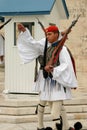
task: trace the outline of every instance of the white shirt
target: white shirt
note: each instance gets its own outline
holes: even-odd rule
[[[40,70],[36,84],[35,91],[37,91],[41,94],[40,95],[41,100],[46,100],[50,101],[59,100],[70,99],[71,97],[71,88],[76,88],[77,86],[77,81],[73,68],[70,56],[65,46],[64,45],[59,55],[59,59],[60,65],[56,67],[54,67],[53,74],[52,72],[53,76],[52,80],[48,78],[45,80],[42,73],[42,70]],[[27,28],[25,32],[21,32],[18,38],[17,42],[20,57],[21,57],[24,63],[26,63],[30,62],[35,59],[40,55],[43,55],[45,43],[45,38],[41,39],[42,40],[37,41],[32,37],[28,29]],[[64,91],[64,87],[66,88],[66,92]],[[53,82],[56,81],[56,84]]]

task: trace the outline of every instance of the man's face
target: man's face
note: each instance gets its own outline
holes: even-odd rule
[[[18,31],[20,32],[24,30],[24,26],[20,23],[16,26],[18,26]]]
[[[47,41],[48,39],[49,43],[52,43],[58,40],[58,33],[52,32],[47,32]]]

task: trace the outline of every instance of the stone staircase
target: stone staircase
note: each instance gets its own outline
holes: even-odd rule
[[[1,94],[0,97],[0,123],[24,123],[33,122],[37,122],[37,115],[35,114],[37,103],[38,105],[38,95],[30,95],[14,94],[6,94],[8,95]],[[86,98],[82,99],[78,98],[76,99],[72,98],[74,99],[67,101],[64,102],[64,105],[66,109],[69,122],[71,126],[77,121],[80,121],[82,123],[85,130],[87,129],[86,120],[87,122],[87,100]],[[46,106],[45,114],[44,119],[44,121],[49,121],[50,123],[50,113],[49,106]]]
[[[35,113],[36,107],[38,103],[38,95],[19,94],[4,94],[2,93],[4,85],[4,70],[3,68],[1,69],[0,67],[0,93],[1,91],[0,98],[0,123],[22,123],[37,122],[37,115]],[[67,112],[68,120],[70,125],[72,126],[76,121],[80,121],[83,125],[83,129],[86,130],[87,130],[87,124],[86,126],[87,118],[87,96],[85,92],[85,94],[79,93],[77,90],[73,91],[72,89],[72,92],[74,95],[72,100],[64,101],[64,105]],[[49,106],[46,106],[45,114],[44,119],[44,121],[49,122],[50,122],[50,113]]]

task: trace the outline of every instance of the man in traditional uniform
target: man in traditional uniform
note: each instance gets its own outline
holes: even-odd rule
[[[30,31],[21,24],[18,24],[18,28],[21,32],[19,35],[17,42],[20,57],[21,57],[24,63],[28,63],[37,58],[38,58],[41,65],[37,80],[36,81],[36,86],[35,90],[39,92],[40,100],[39,104],[38,105],[38,126],[37,130],[48,130],[44,127],[43,118],[44,110],[47,103],[48,103],[51,109],[51,118],[53,126],[52,127],[53,129],[62,130],[67,130],[69,129],[69,125],[67,119],[66,113],[63,105],[63,101],[72,98],[71,93],[71,89],[76,88],[77,88],[77,82],[73,67],[71,59],[66,47],[64,45],[62,48],[59,54],[59,56],[54,65],[50,64],[48,64],[51,58],[55,48],[56,48],[59,42],[62,38],[62,36],[57,26],[49,26],[49,27],[45,29],[46,33],[46,37],[38,41],[37,41],[31,36]],[[44,48],[46,39],[47,37],[47,41],[48,41],[46,56],[46,64],[45,67],[43,61],[44,53]],[[43,73],[43,69],[46,73],[46,77],[44,77]],[[49,128],[47,129],[50,130],[51,130],[51,128]]]

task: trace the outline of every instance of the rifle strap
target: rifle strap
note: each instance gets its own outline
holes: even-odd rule
[[[59,57],[59,55],[65,42],[67,38],[67,35],[65,34],[62,39],[58,42],[57,46],[54,51],[54,53],[56,49],[56,53],[54,54],[56,54],[54,58],[53,64],[55,64],[57,60]]]
[[[46,79],[48,77],[48,73],[44,70],[44,68],[46,65],[46,61],[47,49],[48,41],[46,37],[45,44],[44,51],[43,64],[43,77]]]
[[[36,82],[38,74],[38,59],[36,57],[35,64],[35,69],[34,78],[34,82]]]
[[[68,52],[70,56],[72,62],[73,68],[75,74],[76,76],[76,69],[75,60],[69,48],[66,46]],[[54,65],[59,58],[59,55],[62,49],[62,46],[57,53],[54,59]]]
[[[75,74],[76,76],[76,67],[75,60],[69,48],[66,46],[66,47],[68,51],[72,62],[73,68]]]
[[[47,48],[48,42],[46,37],[45,44],[44,51],[43,64],[44,68],[46,65],[46,60]]]

